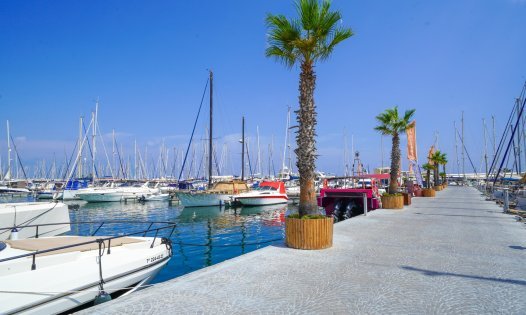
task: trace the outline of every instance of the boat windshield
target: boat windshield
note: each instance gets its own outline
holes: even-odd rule
[[[7,246],[4,242],[0,241],[0,251],[4,250]]]
[[[275,191],[277,190],[277,188],[269,186],[261,186],[257,188],[255,188],[255,190],[264,191],[272,190]]]

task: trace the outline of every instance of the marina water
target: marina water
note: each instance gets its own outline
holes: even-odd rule
[[[281,245],[284,241],[284,223],[285,212],[297,210],[295,205],[281,205],[231,208],[209,207],[196,207],[186,208],[170,202],[127,202],[88,203],[71,201],[66,203],[70,206],[71,230],[68,234],[86,236],[90,235],[97,230],[100,224],[87,224],[79,222],[107,222],[115,220],[124,221],[169,221],[178,223],[171,237],[173,248],[173,256],[169,262],[154,279],[152,283],[162,282],[270,245]],[[101,236],[125,234],[148,229],[149,223],[136,224],[124,223],[117,224],[105,224],[97,231],[96,235]],[[1,197],[0,202],[11,202],[34,201],[33,197]],[[159,233],[158,237],[167,237],[172,229]],[[147,235],[154,236],[155,232]]]

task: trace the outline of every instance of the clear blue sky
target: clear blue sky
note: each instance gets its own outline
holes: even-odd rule
[[[100,98],[100,127],[105,134],[114,129],[127,154],[131,154],[132,143],[135,138],[143,151],[146,146],[156,159],[163,137],[167,146],[182,149],[186,146],[209,69],[213,69],[215,77],[216,134],[220,143],[229,143],[233,164],[239,159],[239,145],[234,141],[239,137],[241,116],[245,115],[247,132],[253,138],[259,125],[264,156],[273,135],[276,168],[281,164],[287,105],[297,108],[298,67],[290,70],[264,56],[266,37],[265,16],[269,12],[295,16],[292,2],[282,0],[242,1],[0,1],[0,152],[5,168],[5,120],[9,119],[23,162],[30,164],[39,159],[50,159],[54,152],[61,158],[72,150],[78,131],[79,115],[89,116],[96,99]],[[461,110],[465,112],[467,147],[479,168],[482,154],[482,119],[495,115],[498,138],[509,113],[526,79],[526,0],[420,1],[351,1],[335,0],[332,7],[341,11],[343,24],[352,28],[355,35],[335,49],[333,58],[317,66],[317,85],[315,97],[319,115],[318,126],[319,169],[343,174],[344,133],[354,136],[355,149],[362,153],[363,162],[372,168],[381,164],[380,136],[373,130],[376,114],[396,104],[402,109],[416,108],[418,149],[422,162],[438,131],[440,147],[455,162],[453,120],[460,121]],[[200,139],[206,130],[206,111],[198,123],[197,134]],[[384,164],[388,164],[390,139],[384,138]]]

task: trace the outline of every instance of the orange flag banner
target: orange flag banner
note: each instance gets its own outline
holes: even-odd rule
[[[415,161],[417,161],[417,157],[416,136],[416,121],[413,121],[406,130],[407,140],[407,156],[408,160]]]
[[[435,151],[435,149],[434,145],[432,145],[428,153],[428,164],[433,165],[434,165],[434,161],[431,160],[431,158]]]

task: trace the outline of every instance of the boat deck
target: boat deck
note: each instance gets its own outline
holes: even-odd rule
[[[478,191],[470,187],[449,187],[434,198],[414,198],[412,206],[399,210],[379,210],[336,224],[334,231],[334,247],[320,251],[306,251],[270,246],[189,274],[84,311],[85,314],[153,314],[160,313],[255,314],[278,313],[335,314],[477,314],[485,313],[526,314],[526,227],[512,215],[503,214],[501,209],[493,202],[485,201]]]
[[[59,237],[22,239],[20,240],[8,240],[4,242],[9,244],[11,248],[28,251],[42,251],[65,246],[70,246],[81,243],[89,242],[93,242],[93,243],[84,244],[43,253],[42,253],[37,256],[50,255],[79,251],[88,251],[98,249],[99,245],[95,242],[97,239],[106,238],[103,236],[94,237],[72,236],[65,236],[63,237]],[[128,237],[122,237],[111,240],[111,248],[128,244],[146,241],[140,239]],[[105,248],[109,247],[108,241],[104,241]]]

